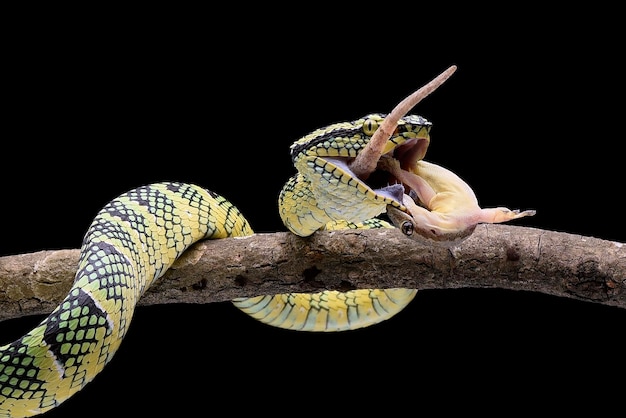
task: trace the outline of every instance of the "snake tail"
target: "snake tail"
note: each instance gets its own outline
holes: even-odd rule
[[[223,197],[195,185],[179,183],[158,183],[137,188],[114,199],[99,212],[86,233],[81,249],[79,264],[73,285],[65,298],[52,313],[22,337],[0,348],[0,418],[26,417],[39,414],[54,408],[77,392],[93,379],[113,357],[129,327],[137,301],[154,280],[160,277],[190,245],[201,239],[248,235],[253,233],[247,221],[237,209]]]

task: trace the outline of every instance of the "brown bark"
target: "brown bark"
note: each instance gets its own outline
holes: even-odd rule
[[[301,238],[286,232],[259,234],[243,238],[233,238],[201,242],[190,248],[142,298],[139,304],[192,303],[206,303],[229,300],[239,297],[290,292],[310,292],[322,289],[336,289],[405,287],[423,289],[436,289],[470,287],[526,290],[626,308],[626,244],[572,234],[508,225],[479,225],[474,234],[459,246],[451,250],[424,246],[408,239],[395,229],[319,232],[308,238]],[[65,295],[71,285],[78,260],[79,250],[59,250],[0,257],[0,320],[50,312]]]

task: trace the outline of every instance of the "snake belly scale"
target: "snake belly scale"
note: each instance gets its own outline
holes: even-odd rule
[[[0,348],[0,417],[25,417],[41,414],[59,405],[81,389],[97,375],[113,357],[127,332],[138,300],[153,281],[159,278],[186,249],[196,241],[250,235],[253,231],[243,214],[224,197],[196,185],[172,182],[162,182],[143,186],[124,193],[109,203],[96,215],[83,240],[77,272],[69,293],[53,312],[22,337]],[[326,157],[357,152],[369,138],[363,126],[372,128],[370,118],[322,129],[294,143],[291,153],[299,173],[285,184],[278,201],[281,214],[288,228],[297,235],[306,236],[320,229],[393,227],[385,222],[370,218],[384,210],[386,204],[401,205],[358,184],[357,192],[347,189],[340,199],[346,209],[327,212],[322,206],[325,199],[330,197],[317,175],[342,188],[355,186],[332,162],[321,166],[314,154],[320,153]],[[364,327],[387,319],[403,309],[416,295],[415,289],[361,289],[344,292],[327,291],[311,294],[296,293],[237,299],[232,302],[240,309],[260,321],[278,327],[307,331],[338,331]],[[375,209],[364,205],[350,205],[349,198],[366,193],[365,201],[375,202]],[[316,174],[310,177],[305,173],[312,165]],[[351,210],[359,207],[365,208],[360,214]],[[311,151],[306,144],[314,144]]]

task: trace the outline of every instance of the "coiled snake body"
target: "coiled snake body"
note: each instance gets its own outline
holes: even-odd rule
[[[44,412],[58,405],[91,381],[113,357],[128,329],[137,301],[154,280],[158,279],[189,246],[199,240],[251,235],[253,231],[245,217],[226,199],[199,186],[172,182],[146,185],[130,191],[111,201],[97,214],[83,241],[78,268],[72,288],[57,308],[37,326],[21,338],[0,349],[0,417],[29,416]],[[416,291],[372,290],[357,290],[344,293],[329,291],[309,295],[290,294],[235,300],[234,304],[254,317],[277,326],[307,330],[336,330],[349,328],[351,322],[356,327],[385,319],[404,307],[413,297]],[[307,187],[297,186],[290,181],[289,191]],[[359,315],[372,320],[359,323]],[[287,197],[280,199],[284,206]]]
[[[160,277],[187,248],[198,240],[251,235],[253,231],[244,216],[224,197],[196,185],[172,182],[145,185],[123,194],[110,202],[97,214],[83,241],[75,281],[67,296],[51,314],[24,336],[0,348],[0,417],[24,417],[40,414],[57,406],[82,388],[97,375],[112,358],[128,330],[137,301],[151,284]],[[430,123],[419,116],[405,116],[397,120],[395,129],[383,142],[374,162],[379,168],[359,176],[353,169],[351,161],[365,149],[386,116],[373,114],[352,122],[339,123],[317,130],[295,142],[290,149],[297,174],[286,183],[279,196],[279,212],[288,229],[298,235],[307,236],[321,229],[393,227],[390,223],[374,217],[386,211],[393,224],[409,237],[445,245],[467,236],[478,222],[501,222],[534,213],[509,211],[505,208],[479,209],[469,187],[449,171],[422,161],[429,142]],[[415,296],[415,289],[361,290],[347,292],[325,291],[314,294],[289,294],[238,299],[232,302],[239,308],[260,321],[279,327],[309,331],[332,331],[359,328],[387,319],[403,309]]]

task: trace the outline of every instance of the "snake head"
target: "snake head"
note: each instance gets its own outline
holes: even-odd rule
[[[287,182],[281,191],[279,198],[280,215],[286,226],[297,235],[308,236],[329,222],[344,221],[351,223],[360,223],[384,213],[387,204],[402,204],[402,194],[387,189],[389,174],[376,170],[366,179],[359,178],[350,165],[363,149],[367,149],[372,137],[386,118],[386,114],[371,114],[354,121],[337,123],[314,131],[293,143],[291,147],[291,156],[298,173]],[[428,148],[431,123],[421,116],[407,115],[399,120],[396,127],[383,146],[383,150],[404,162],[422,158]],[[380,156],[376,156],[373,162],[375,166]]]

